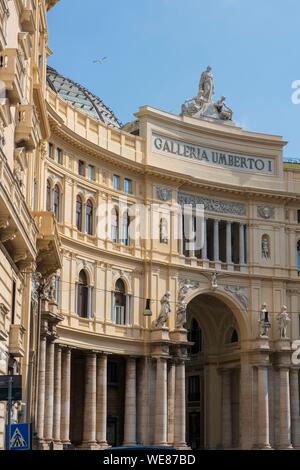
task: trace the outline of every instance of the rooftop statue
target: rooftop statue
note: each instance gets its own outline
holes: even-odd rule
[[[201,76],[199,84],[199,88],[198,97],[203,99],[203,100],[207,102],[211,102],[212,101],[212,97],[214,94],[214,84],[212,70],[210,66],[208,66],[206,70],[201,74]]]
[[[232,121],[233,112],[225,103],[226,98],[222,95],[218,101],[214,103],[212,99],[215,90],[214,87],[214,81],[211,67],[209,65],[206,70],[201,75],[199,85],[198,96],[186,101],[182,106],[182,115],[190,116],[199,118],[204,117],[212,118],[225,121]]]

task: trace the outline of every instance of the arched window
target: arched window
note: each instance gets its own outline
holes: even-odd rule
[[[88,285],[86,273],[83,269],[79,274],[78,284],[77,295],[77,312],[80,317],[87,318],[88,316]]]
[[[51,183],[49,179],[47,179],[46,196],[46,209],[47,211],[51,211]]]
[[[197,320],[193,319],[191,323],[191,325],[189,333],[189,341],[194,343],[192,347],[191,348],[191,352],[192,354],[196,354],[202,351],[202,331],[199,326]]]
[[[58,185],[55,185],[54,189],[53,200],[53,210],[56,220],[59,221],[60,211],[60,190]]]
[[[237,330],[234,328],[232,327],[228,330],[226,338],[226,342],[227,344],[231,344],[238,343],[239,342],[239,338]]]
[[[129,239],[129,231],[130,219],[127,211],[122,214],[122,244],[127,245],[129,245],[130,240]]]
[[[115,286],[115,293],[116,323],[119,324],[125,324],[126,304],[126,294],[124,282],[120,279],[118,279]]]
[[[300,273],[300,240],[298,240],[297,245],[297,265],[298,273]]]
[[[236,330],[237,329],[234,329],[231,334],[230,341],[230,343],[236,343],[240,340],[238,338],[238,334]]]
[[[112,294],[112,321],[117,324],[122,325],[131,325],[131,296],[126,293],[125,285],[123,279],[117,279],[114,292]]]
[[[82,200],[80,196],[78,195],[76,199],[76,226],[79,231],[82,231]]]
[[[119,216],[118,211],[115,207],[112,209],[111,216],[111,236],[112,242],[117,243],[119,240]]]
[[[168,222],[166,218],[161,218],[160,221],[160,243],[167,244],[168,242],[168,237],[169,239],[168,232]]]
[[[87,234],[92,235],[93,233],[93,204],[91,200],[88,200],[86,204],[86,230]]]

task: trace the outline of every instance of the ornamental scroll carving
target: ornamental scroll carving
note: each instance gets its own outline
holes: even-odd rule
[[[257,209],[257,213],[260,218],[268,219],[273,218],[274,218],[275,214],[275,210],[274,207],[268,206],[258,206]]]
[[[168,201],[172,199],[172,189],[166,187],[160,186],[156,186],[156,195],[159,200],[164,201]]]
[[[196,204],[200,204],[204,206],[204,210],[208,212],[214,212],[224,214],[228,214],[240,216],[246,216],[246,205],[242,203],[230,201],[226,201],[218,199],[216,199],[180,192],[178,195],[178,203],[181,205],[189,204],[196,207]]]

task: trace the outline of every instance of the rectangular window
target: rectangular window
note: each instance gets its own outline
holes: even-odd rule
[[[298,210],[297,213],[297,221],[299,225],[300,223],[300,210]]]
[[[113,178],[113,186],[114,190],[119,190],[120,188],[120,176],[116,175],[114,175]]]
[[[95,177],[95,169],[93,165],[88,165],[88,178],[90,181],[94,181]]]
[[[81,160],[79,160],[78,163],[78,173],[80,176],[84,176],[84,162]]]
[[[126,178],[124,180],[124,192],[128,194],[132,194],[132,181],[133,180]]]
[[[53,144],[51,143],[49,143],[48,148],[48,154],[49,158],[53,158],[54,157],[53,153],[54,147],[53,149]]]
[[[59,164],[62,164],[62,149],[58,148],[56,150],[56,159]]]
[[[200,377],[198,376],[190,376],[188,380],[188,401],[192,402],[195,401],[200,401]]]

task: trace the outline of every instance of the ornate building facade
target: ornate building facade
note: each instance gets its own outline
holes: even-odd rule
[[[214,103],[213,75],[210,67],[201,75],[198,96],[183,105],[180,116],[141,106],[134,121],[123,127],[115,115],[98,97],[46,65],[48,50],[46,10],[57,2],[0,0],[0,78],[2,82],[0,169],[0,374],[22,373],[23,401],[15,406],[14,419],[33,423],[35,447],[46,449],[97,449],[113,445],[138,443],[198,448],[300,448],[299,367],[293,357],[293,341],[299,339],[300,313],[300,164],[283,162],[284,142],[281,137],[245,131],[234,124],[232,111],[222,97]],[[5,402],[0,403],[0,435],[3,448]],[[201,243],[195,243],[198,218],[201,222]]]

